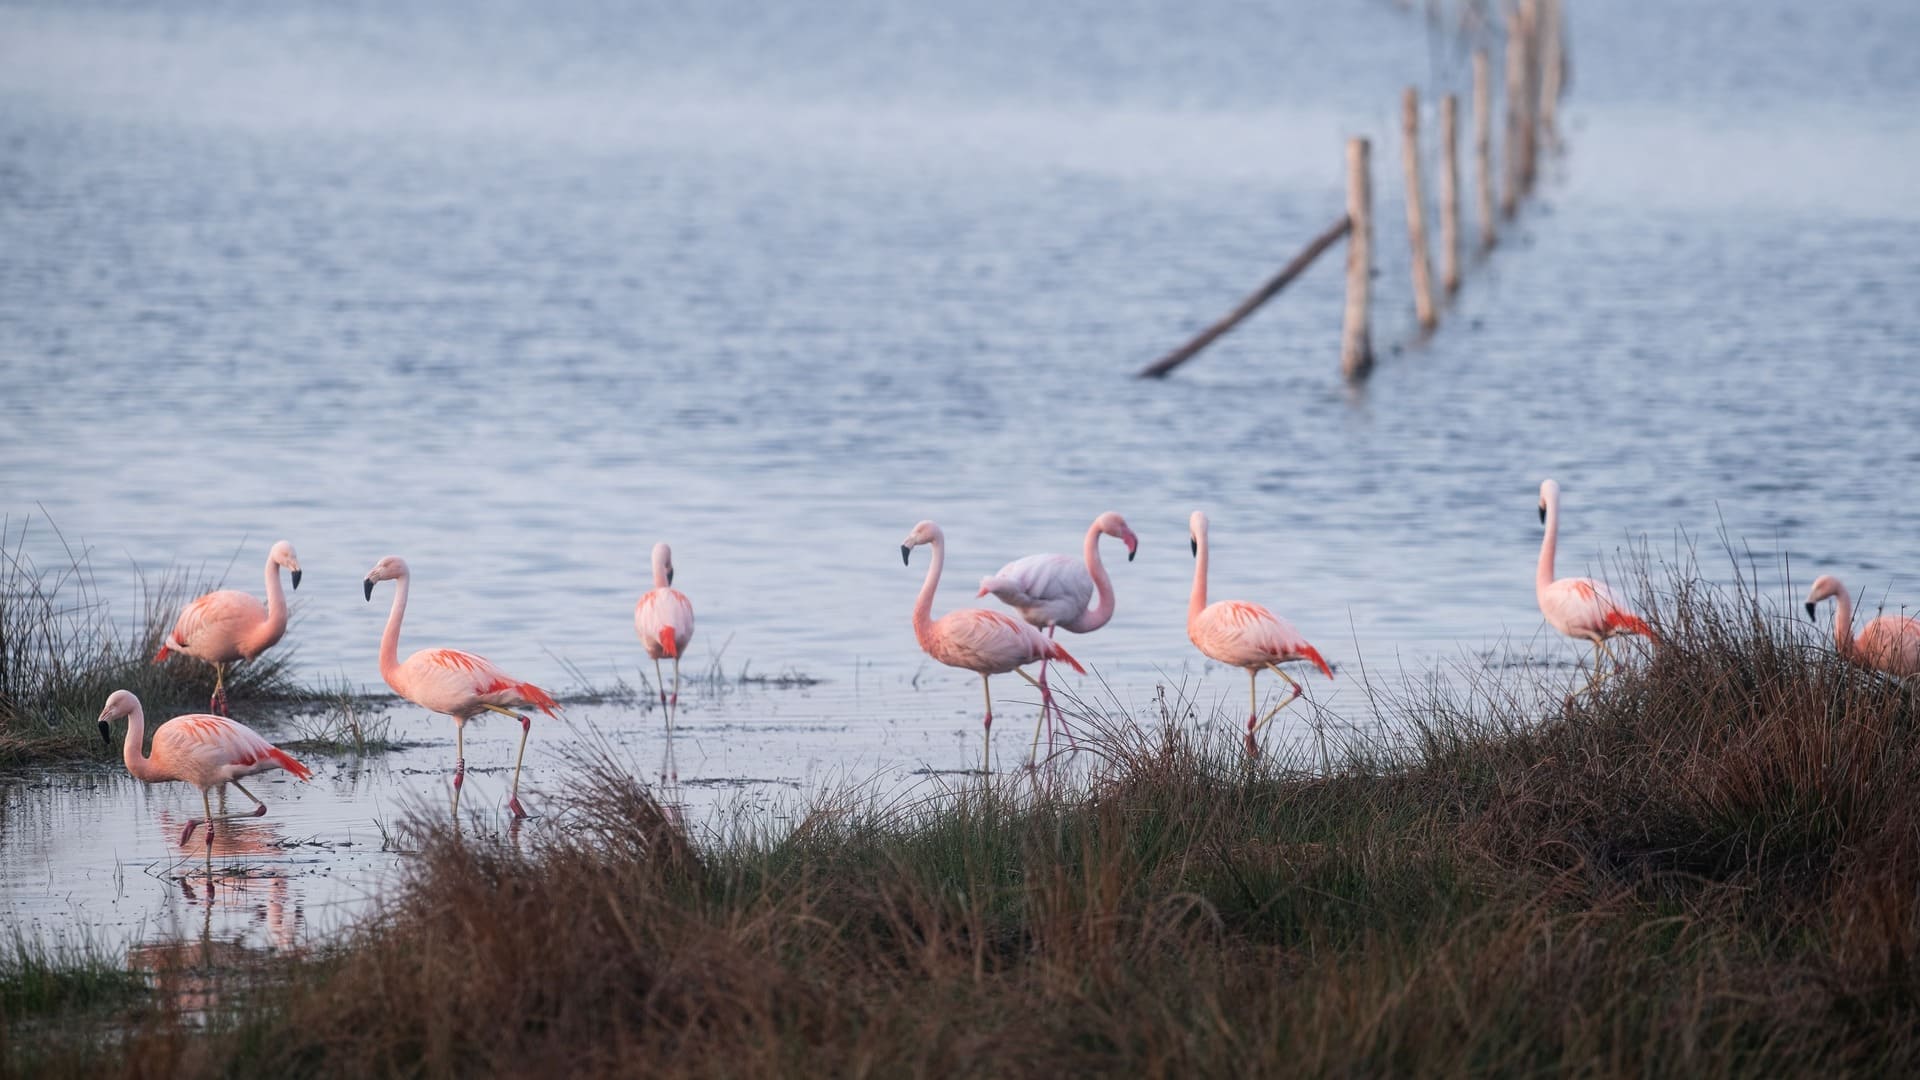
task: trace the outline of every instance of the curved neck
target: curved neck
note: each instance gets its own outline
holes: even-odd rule
[[[1194,575],[1188,611],[1188,625],[1190,635],[1195,621],[1207,605],[1207,587],[1209,556],[1209,544],[1207,535],[1203,531],[1194,537],[1197,544]]]
[[[1548,501],[1544,535],[1536,573],[1536,591],[1542,590],[1551,585],[1554,580],[1554,569],[1557,540],[1559,508],[1558,499],[1554,498]]]
[[[1111,618],[1115,609],[1114,596],[1109,577],[1099,554],[1099,543],[1102,533],[1097,523],[1089,529],[1085,539],[1083,553],[1087,569],[1096,587],[1097,595],[1095,602],[1078,618],[1064,625],[1070,630],[1080,633],[1090,632],[1104,626]]]
[[[258,636],[263,639],[257,647],[263,649],[277,642],[284,634],[289,620],[289,612],[282,584],[280,568],[270,557],[265,566],[265,582],[268,620]]]
[[[667,588],[670,584],[667,574],[667,561],[666,554],[661,548],[656,548],[651,557],[652,584],[654,589]]]
[[[123,746],[123,760],[130,774],[137,779],[151,782],[150,760],[143,751],[144,737],[144,709],[136,700],[128,716],[128,726]]]
[[[395,692],[402,692],[397,680],[399,674],[398,645],[411,576],[397,577],[393,602],[381,641],[379,656],[379,667],[384,680]]]
[[[1855,643],[1851,631],[1851,619],[1852,615],[1850,593],[1842,585],[1835,594],[1836,606],[1834,628],[1836,651],[1845,658],[1852,655]]]
[[[944,537],[937,532],[930,543],[932,553],[927,572],[913,611],[913,625],[916,638],[924,649],[929,648],[932,636],[931,607],[943,567],[944,557]]]

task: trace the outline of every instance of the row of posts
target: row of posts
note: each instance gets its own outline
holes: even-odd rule
[[[1522,0],[1508,11],[1506,43],[1506,125],[1499,213],[1510,220],[1533,187],[1540,150],[1557,146],[1556,108],[1565,86],[1565,55],[1561,0]],[[1364,379],[1374,363],[1370,335],[1370,285],[1373,237],[1369,139],[1353,138],[1347,143],[1347,213],[1348,235],[1347,294],[1341,350],[1341,371],[1350,380]],[[1415,314],[1423,332],[1432,332],[1439,321],[1430,261],[1419,139],[1420,115],[1418,91],[1410,86],[1404,91],[1402,106],[1405,183]],[[1447,93],[1440,103],[1441,171],[1439,181],[1441,288],[1450,297],[1461,281],[1457,96]],[[1476,48],[1472,58],[1475,178],[1480,251],[1490,250],[1496,242],[1492,161],[1490,62],[1485,48]]]

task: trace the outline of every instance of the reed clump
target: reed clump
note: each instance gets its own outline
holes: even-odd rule
[[[1284,759],[1245,760],[1233,735],[1113,721],[1097,740],[1094,775],[1064,789],[1008,782],[910,806],[830,801],[778,836],[745,832],[699,841],[609,754],[585,752],[552,820],[517,837],[421,825],[420,853],[379,911],[326,957],[298,961],[251,1012],[204,1036],[140,1032],[70,1065],[70,1071],[139,1071],[143,1043],[184,1072],[239,1074],[946,1075],[1890,1075],[1920,1070],[1920,758],[1910,691],[1841,663],[1746,590],[1680,582],[1648,612],[1663,641],[1648,660],[1587,694],[1487,678],[1380,705],[1410,738],[1392,747],[1348,746],[1311,771]]]

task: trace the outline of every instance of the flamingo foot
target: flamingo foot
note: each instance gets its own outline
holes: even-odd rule
[[[516,796],[514,796],[509,799],[508,807],[513,816],[517,820],[524,819],[529,816]]]
[[[1253,733],[1250,731],[1244,735],[1244,747],[1249,758],[1257,758],[1261,756],[1261,749],[1259,744],[1256,740]]]
[[[267,810],[264,804],[259,804],[254,811],[247,815],[253,817],[261,817],[265,815]]]
[[[184,847],[190,840],[196,829],[204,822],[200,819],[189,819],[186,823],[180,837],[180,845]],[[211,822],[208,826],[208,834],[210,839],[212,830]]]

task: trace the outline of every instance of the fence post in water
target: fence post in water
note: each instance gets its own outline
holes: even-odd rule
[[[1504,185],[1501,208],[1504,216],[1513,218],[1518,206],[1522,183],[1521,146],[1528,123],[1525,117],[1527,111],[1526,76],[1526,36],[1523,17],[1518,7],[1510,7],[1506,24],[1506,95],[1507,117],[1504,153]]]
[[[1343,329],[1341,363],[1343,375],[1350,380],[1364,379],[1371,369],[1373,359],[1369,331],[1369,301],[1372,227],[1371,222],[1370,181],[1368,172],[1369,144],[1366,138],[1349,139],[1347,150],[1348,178],[1347,209],[1350,226],[1348,237],[1347,292]]]
[[[1557,103],[1561,93],[1563,74],[1563,31],[1561,0],[1545,0],[1541,25],[1535,30],[1541,43],[1541,82],[1539,102],[1541,132],[1547,148],[1551,150],[1559,148],[1559,139],[1557,128]]]
[[[1447,94],[1442,98],[1440,118],[1442,153],[1440,196],[1442,261],[1442,287],[1449,296],[1458,290],[1460,278],[1459,255],[1459,205],[1457,147],[1457,95]]]
[[[1423,330],[1431,331],[1438,324],[1432,291],[1431,270],[1419,154],[1419,100],[1416,88],[1408,87],[1403,94],[1403,146],[1405,177],[1405,194],[1412,267],[1412,279],[1417,319]]]
[[[1491,162],[1490,76],[1488,56],[1484,49],[1477,49],[1473,56],[1473,103],[1475,127],[1474,151],[1476,162],[1476,201],[1480,226],[1480,247],[1483,252],[1491,249],[1495,243],[1494,201]]]
[[[1521,100],[1522,124],[1520,146],[1520,184],[1522,196],[1530,194],[1535,181],[1539,126],[1538,89],[1541,84],[1540,51],[1541,9],[1540,0],[1520,0],[1520,31],[1523,49]]]

